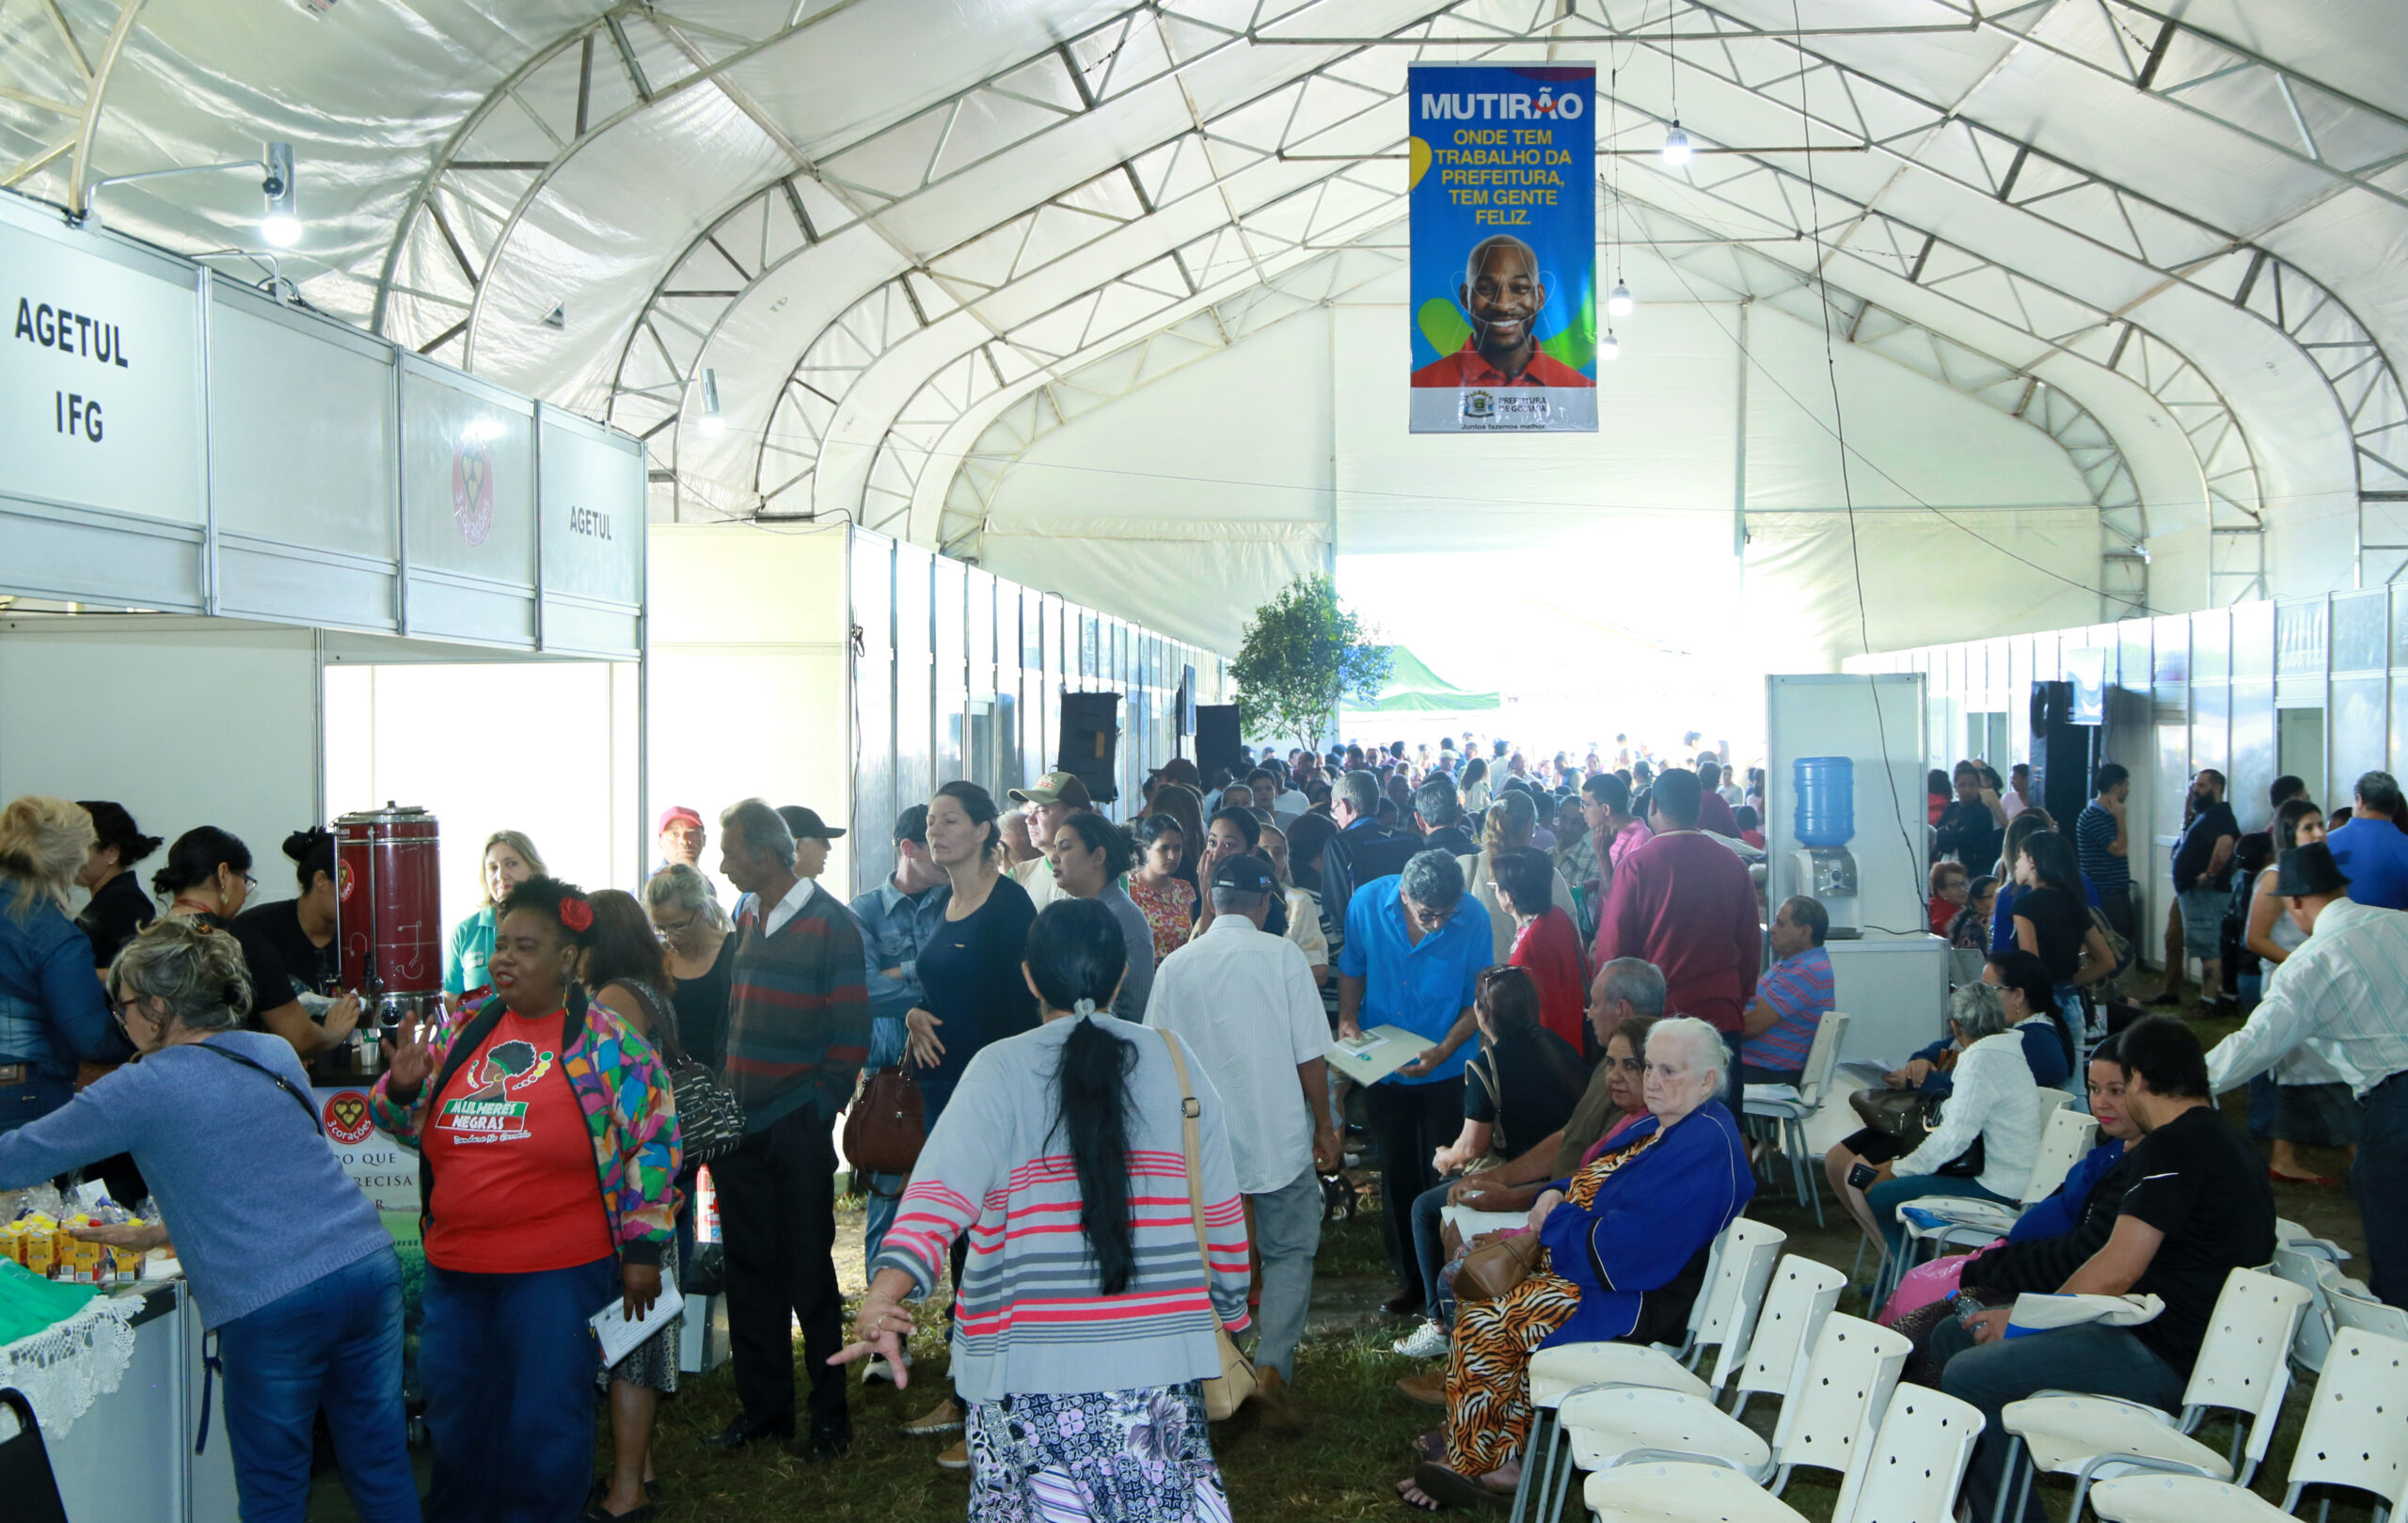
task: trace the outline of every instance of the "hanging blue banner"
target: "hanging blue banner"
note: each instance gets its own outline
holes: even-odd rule
[[[1587,66],[1415,65],[1408,69],[1410,221],[1411,432],[1418,433],[1523,431],[1596,431],[1596,356],[1594,69]]]

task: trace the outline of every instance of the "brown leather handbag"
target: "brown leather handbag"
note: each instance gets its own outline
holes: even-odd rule
[[[915,1166],[927,1137],[924,1098],[906,1070],[899,1064],[864,1071],[862,1087],[848,1115],[843,1135],[845,1156],[858,1173],[909,1174]]]
[[[1537,1271],[1545,1248],[1539,1232],[1526,1231],[1503,1237],[1471,1250],[1457,1272],[1453,1287],[1458,1303],[1467,1304],[1496,1300],[1508,1293]]]

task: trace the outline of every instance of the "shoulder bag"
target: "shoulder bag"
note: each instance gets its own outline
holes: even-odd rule
[[[1524,1230],[1471,1249],[1458,1270],[1453,1285],[1458,1304],[1468,1304],[1502,1298],[1538,1270],[1545,1248],[1539,1232]]]
[[[1199,1105],[1193,1091],[1181,1045],[1170,1032],[1157,1028],[1171,1056],[1182,1097],[1182,1133],[1189,1202],[1209,1303],[1212,1275],[1206,1232],[1200,1178]],[[1221,1373],[1201,1383],[1208,1420],[1217,1421],[1230,1417],[1256,1389],[1255,1370],[1228,1333],[1215,1308],[1213,1316]]]
[[[628,986],[646,1005],[653,1044],[671,1086],[677,1119],[682,1170],[718,1161],[735,1150],[746,1135],[747,1118],[739,1102],[707,1067],[685,1053],[677,1028],[674,1007],[644,984],[630,982]]]
[[[858,1171],[874,1174],[908,1175],[915,1166],[926,1141],[925,1104],[921,1091],[901,1063],[865,1071],[860,1089],[847,1117],[843,1138],[845,1156]]]

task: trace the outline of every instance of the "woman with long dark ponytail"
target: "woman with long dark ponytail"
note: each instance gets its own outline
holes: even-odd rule
[[[966,1410],[971,1518],[1085,1515],[1103,1523],[1224,1523],[1229,1508],[1210,1444],[1199,1382],[1220,1373],[1219,1344],[1205,1301],[1231,1332],[1246,1327],[1247,1245],[1222,1103],[1198,1066],[1187,1064],[1186,1081],[1198,1104],[1197,1195],[1204,1203],[1202,1233],[1189,1206],[1181,1080],[1170,1035],[1123,1023],[1107,1013],[1128,966],[1124,933],[1112,913],[1095,900],[1064,899],[1046,907],[1030,929],[1022,973],[1043,1013],[1040,1028],[989,1044],[969,1064],[926,1145],[878,1259],[851,1342],[835,1362],[882,1355],[906,1385],[900,1348],[914,1321],[906,1301],[926,1295],[943,1275],[955,1239],[974,1238],[957,1297],[950,1375]],[[1076,1215],[1082,1261],[1067,1263],[1059,1237],[1025,1231]],[[1164,1203],[1139,1219],[1131,1203],[1138,1194]],[[1018,1297],[1043,1302],[1042,1318],[1026,1316]]]

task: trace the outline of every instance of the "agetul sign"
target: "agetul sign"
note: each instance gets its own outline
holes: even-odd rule
[[[188,274],[87,232],[23,227],[0,221],[0,312],[8,323],[8,341],[0,346],[0,458],[8,462],[0,491],[55,503],[197,523],[201,519],[201,430],[198,294]]]

